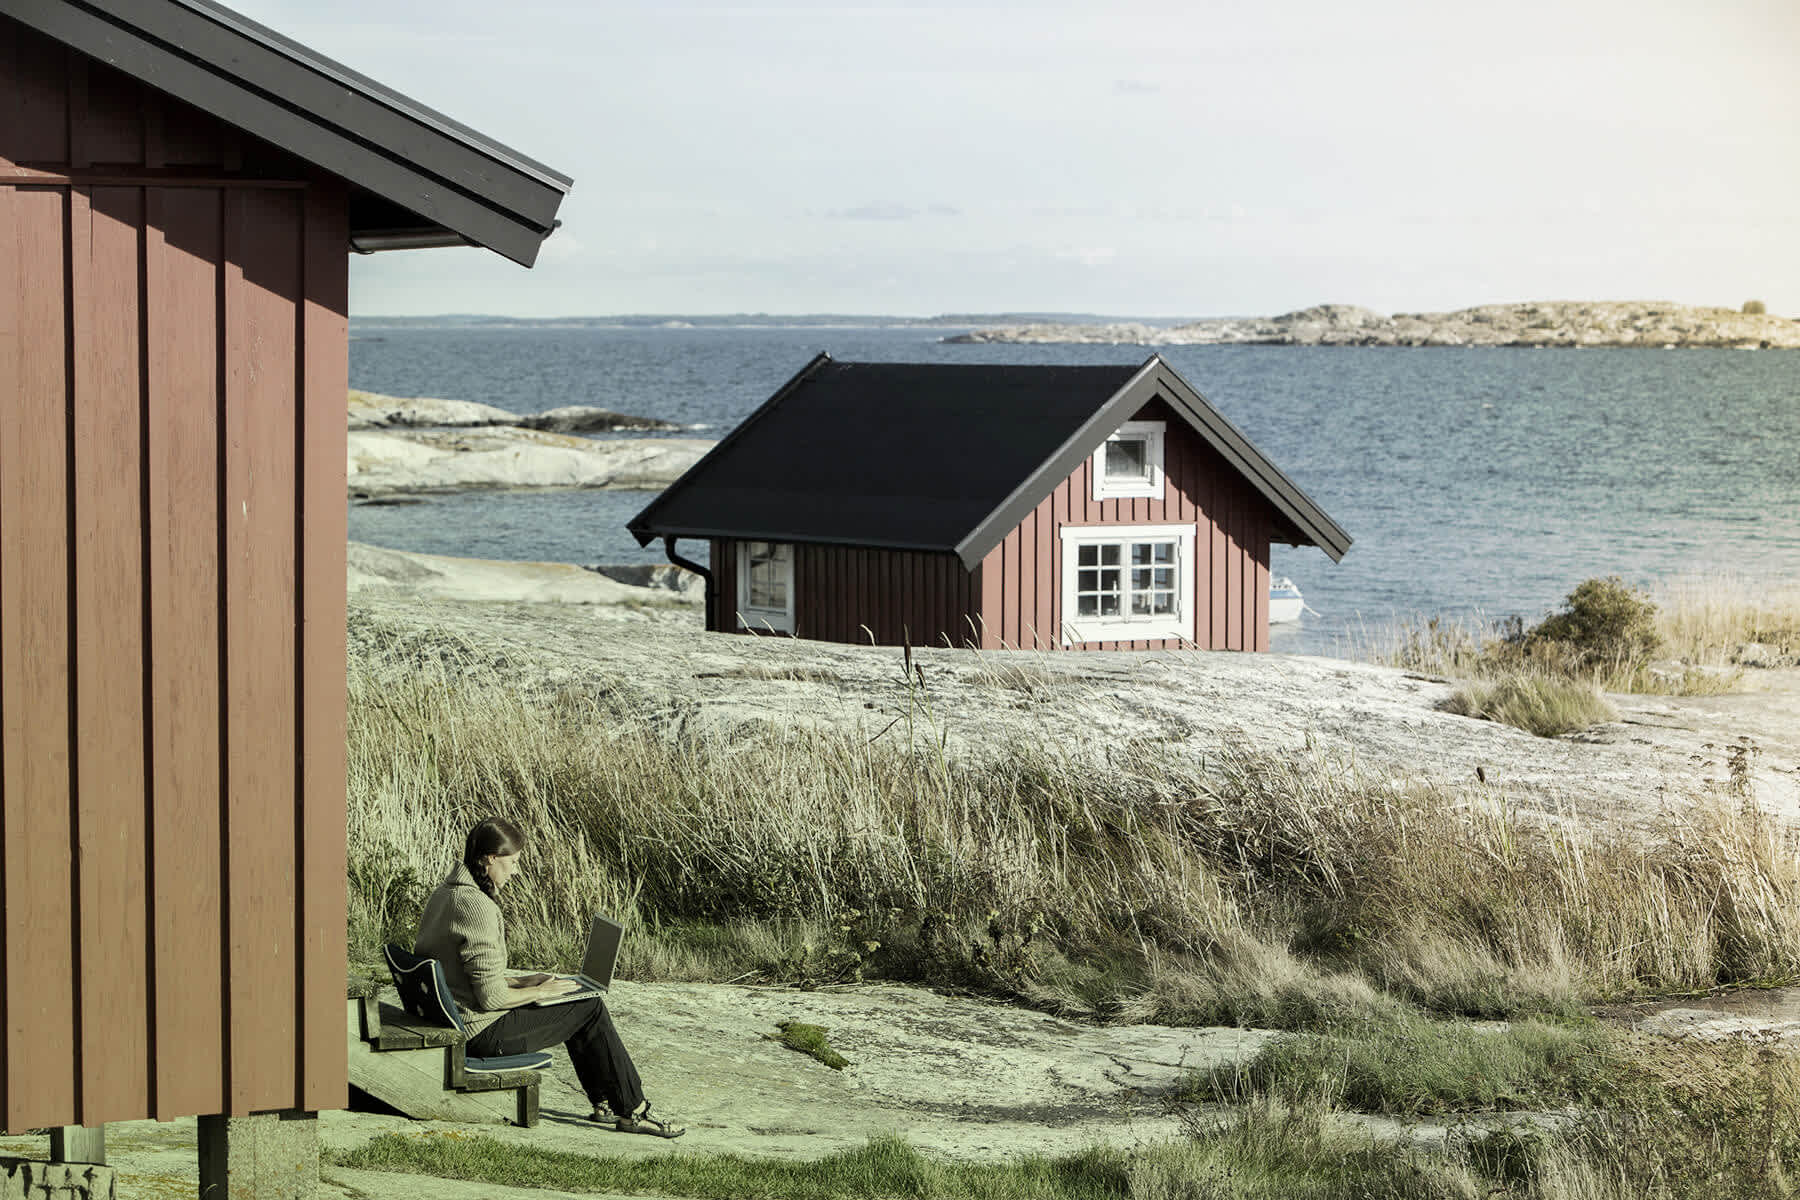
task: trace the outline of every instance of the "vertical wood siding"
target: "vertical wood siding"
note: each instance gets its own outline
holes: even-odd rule
[[[1267,602],[1270,520],[1267,502],[1161,401],[1150,402],[1131,419],[1165,421],[1164,494],[1159,498],[1092,500],[1091,458],[1085,460],[983,560],[974,575],[984,648],[1061,649],[1063,557],[1060,530],[1067,525],[1191,524],[1197,527],[1188,601],[1195,611],[1193,646],[1210,649],[1266,650],[1268,645]],[[1178,649],[1190,644],[1177,638],[1081,643],[1072,648],[1123,649]]]
[[[973,643],[973,578],[953,554],[810,544],[794,546],[795,634],[809,639],[868,645],[960,646]],[[711,544],[712,566],[721,594],[714,629],[727,632],[741,631],[737,618],[737,541],[715,538]]]
[[[341,1029],[344,943],[344,611],[346,315],[345,192],[335,181],[256,177],[243,160],[289,167],[201,117],[0,18],[0,563],[0,964],[0,1127],[8,1129],[182,1115],[343,1106],[347,1091]],[[209,177],[178,178],[182,166],[215,168]]]
[[[983,648],[1062,649],[1062,527],[1074,525],[1190,524],[1197,529],[1187,597],[1195,616],[1193,641],[1154,639],[1080,644],[1070,648],[1267,650],[1269,549],[1272,521],[1267,501],[1161,401],[1152,401],[1132,419],[1166,421],[1164,493],[1160,498],[1092,500],[1091,458],[1083,461],[970,573],[953,554],[801,544],[795,547],[795,635],[819,640],[886,645],[979,645]],[[729,539],[712,540],[712,562],[721,598],[714,629],[737,631],[736,544]]]

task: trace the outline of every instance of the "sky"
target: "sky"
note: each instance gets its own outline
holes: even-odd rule
[[[234,0],[238,10],[574,178],[557,230],[530,271],[475,248],[389,253],[352,260],[354,314],[491,313],[538,317],[638,313],[950,313],[1052,311],[1154,316],[1265,315],[1330,301],[1395,311],[1437,311],[1502,301],[1652,299],[1736,307],[1750,298],[1800,318],[1800,5],[1793,0],[1518,0],[1503,6],[1415,0],[1066,4],[685,3],[680,0]]]

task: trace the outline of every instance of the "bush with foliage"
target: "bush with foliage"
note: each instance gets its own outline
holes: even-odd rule
[[[1569,594],[1564,607],[1521,635],[1520,642],[1527,651],[1569,656],[1586,669],[1612,668],[1647,660],[1659,650],[1663,641],[1656,627],[1656,606],[1646,595],[1623,582],[1618,576],[1586,579]]]
[[[1741,312],[1746,315],[1764,315],[1767,311],[1764,301],[1752,299],[1744,302]]]

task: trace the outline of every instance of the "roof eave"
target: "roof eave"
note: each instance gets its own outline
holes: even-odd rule
[[[0,0],[1,13],[332,174],[418,217],[420,229],[443,229],[528,267],[533,264],[572,181],[238,15],[201,0]]]
[[[1158,371],[1154,382],[1170,405],[1198,432],[1305,537],[1308,543],[1321,549],[1334,563],[1341,560],[1354,541],[1312,499],[1255,447],[1241,431],[1165,361],[1154,356]]]
[[[647,546],[650,541],[666,537],[678,538],[721,539],[739,542],[758,541],[787,544],[840,546],[917,552],[955,554],[955,548],[946,544],[877,538],[804,534],[776,529],[689,527],[658,526],[653,532],[647,534],[635,529],[630,530],[642,546]]]

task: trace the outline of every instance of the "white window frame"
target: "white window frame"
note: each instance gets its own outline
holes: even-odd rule
[[[795,580],[794,575],[795,548],[793,544],[758,540],[738,542],[735,548],[737,591],[736,613],[739,627],[762,632],[792,633],[794,629]],[[754,544],[786,549],[784,589],[785,607],[754,607],[749,603],[751,556],[750,548]]]
[[[1063,526],[1059,531],[1062,557],[1061,588],[1063,645],[1117,641],[1177,639],[1194,642],[1194,558],[1197,527],[1193,524],[1143,525],[1112,525],[1096,526]],[[1132,542],[1176,542],[1176,613],[1132,618],[1130,611],[1129,551],[1122,548],[1120,568],[1122,575],[1121,615],[1113,618],[1077,618],[1078,548],[1084,545],[1116,544],[1127,548]]]
[[[1164,447],[1166,421],[1126,421],[1108,437],[1107,443],[1119,440],[1142,438],[1146,444],[1146,462],[1148,477],[1109,478],[1106,471],[1106,443],[1102,444],[1091,457],[1092,497],[1095,501],[1125,498],[1162,498],[1164,491]]]

